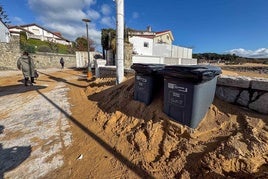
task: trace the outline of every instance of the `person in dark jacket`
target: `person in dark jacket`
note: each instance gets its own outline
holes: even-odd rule
[[[21,57],[17,60],[17,68],[22,71],[24,78],[24,82],[25,86],[32,85],[33,85],[34,81],[34,75],[35,67],[33,59],[29,56],[28,52],[25,51]],[[29,84],[29,80],[30,78],[30,82]]]
[[[64,60],[61,56],[60,62],[62,70],[64,67]]]

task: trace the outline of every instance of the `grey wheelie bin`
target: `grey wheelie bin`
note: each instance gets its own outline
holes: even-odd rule
[[[152,102],[154,94],[158,92],[163,84],[163,75],[158,72],[163,69],[165,65],[161,64],[149,64],[135,63],[130,67],[135,70],[136,74],[135,75],[134,94],[134,100],[136,100],[144,103],[148,105]]]
[[[176,65],[172,66],[167,66],[163,69],[164,81],[164,112],[176,121],[182,124],[192,128],[196,128],[201,120],[205,115],[214,98],[216,87],[217,77],[221,72],[221,68],[213,66],[207,65]]]

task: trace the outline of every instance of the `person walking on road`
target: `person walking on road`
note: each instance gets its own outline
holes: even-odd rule
[[[29,56],[28,52],[24,51],[22,56],[17,60],[17,68],[22,71],[24,78],[24,82],[25,86],[32,85],[33,85],[34,81],[34,75],[35,67],[33,59]],[[30,79],[30,84],[29,82]]]
[[[62,70],[64,67],[64,60],[61,56],[60,62]]]

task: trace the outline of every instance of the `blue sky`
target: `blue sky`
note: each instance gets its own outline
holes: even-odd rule
[[[207,52],[224,53],[234,53],[241,56],[256,57],[268,57],[268,0],[167,0],[163,1],[143,0],[125,0],[125,22],[127,27],[139,30],[145,30],[147,26],[151,26],[153,31],[171,30],[175,40],[173,44],[185,47],[189,47],[193,48],[193,53],[203,53]],[[35,23],[52,31],[56,31],[61,32],[64,37],[72,40],[86,34],[85,25],[81,19],[88,18],[92,21],[89,27],[89,37],[94,40],[100,50],[101,29],[106,28],[116,28],[116,3],[112,0],[2,0],[1,2],[13,25],[21,25]]]

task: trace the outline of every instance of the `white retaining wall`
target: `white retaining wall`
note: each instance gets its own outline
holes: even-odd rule
[[[100,67],[104,67],[106,64],[106,60],[101,59],[97,59],[94,61],[95,71],[95,76],[98,78],[100,78],[101,74],[100,73]]]
[[[138,55],[134,55],[132,58],[132,63],[137,63],[154,64],[158,64],[175,65],[196,65],[197,63],[197,59],[187,58],[174,58],[168,57],[154,56]]]
[[[162,44],[154,44],[153,46],[153,50],[152,55],[155,56],[160,56],[176,58],[186,58],[191,59],[192,57],[192,49],[190,48],[182,47],[174,45]]]

